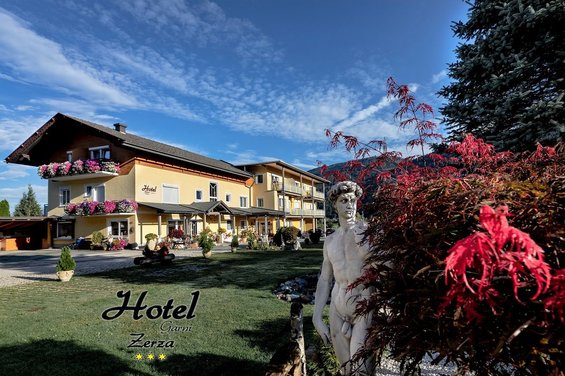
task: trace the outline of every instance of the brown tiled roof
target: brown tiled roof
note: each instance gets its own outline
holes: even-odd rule
[[[281,160],[271,160],[273,161],[268,161],[256,163],[246,164],[237,165],[237,167],[245,169],[247,167],[259,166],[266,165],[276,166],[277,165],[288,169],[311,178],[319,182],[328,183],[330,181],[322,177],[301,169],[297,167],[287,163]]]
[[[123,147],[141,150],[150,153],[212,169],[230,173],[242,177],[250,177],[252,175],[224,161],[211,158],[169,145],[131,134],[120,132],[108,127],[68,115],[58,113],[25,141],[22,145],[6,158],[6,162],[17,163],[23,155],[29,153],[29,151],[40,139],[47,130],[60,119],[70,119],[82,125],[95,129],[120,141]]]

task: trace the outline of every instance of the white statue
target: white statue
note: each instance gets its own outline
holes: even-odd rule
[[[346,181],[334,185],[330,190],[328,195],[338,214],[340,226],[333,234],[329,235],[324,244],[323,253],[324,257],[315,295],[315,305],[313,317],[313,323],[325,344],[331,342],[342,368],[342,375],[371,375],[373,371],[374,358],[366,359],[362,362],[352,363],[351,358],[363,344],[366,337],[371,318],[370,316],[358,316],[354,314],[357,302],[368,297],[372,291],[361,286],[348,291],[348,286],[362,275],[365,261],[369,253],[368,245],[360,243],[367,225],[361,221],[355,222],[357,201],[362,194],[362,190],[355,182]],[[323,310],[331,290],[331,300],[329,312],[329,329],[323,320]],[[331,287],[334,278],[335,282],[333,289]]]

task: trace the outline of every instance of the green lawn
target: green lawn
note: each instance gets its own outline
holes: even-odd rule
[[[86,276],[76,276],[68,283],[45,281],[10,287],[0,288],[0,375],[263,375],[269,359],[280,345],[286,343],[289,336],[289,303],[277,300],[271,292],[278,284],[288,278],[318,271],[322,260],[321,249],[311,249],[298,252],[258,251],[216,254],[209,260],[199,258],[177,261],[171,266],[136,267]],[[174,305],[190,305],[192,291],[200,290],[200,298],[193,319],[174,320],[173,325],[185,328],[191,327],[191,332],[160,332],[160,324],[171,320],[142,318],[134,321],[131,312],[126,312],[119,318],[109,321],[103,320],[101,315],[104,310],[123,304],[115,295],[120,290],[131,291],[130,305],[134,305],[141,292],[148,291],[144,304],[164,306],[169,299],[174,299]],[[132,333],[145,333],[145,340],[174,341],[174,348],[129,348]],[[312,331],[311,318],[313,306],[307,305],[304,312],[307,341],[311,340]],[[166,360],[147,360],[149,353],[166,355]],[[135,360],[138,353],[143,356],[143,360]]]

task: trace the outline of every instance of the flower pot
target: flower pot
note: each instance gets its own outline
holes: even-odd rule
[[[74,270],[70,270],[66,271],[59,271],[56,273],[60,281],[61,280],[63,282],[68,282],[72,277],[74,273]]]
[[[147,241],[147,248],[150,250],[155,250],[157,244],[157,240],[156,239],[152,239]]]
[[[202,251],[203,256],[206,258],[210,258],[212,254],[212,251],[210,250],[206,252],[204,251]]]
[[[234,253],[236,252],[237,248],[238,247],[231,247],[231,252]]]

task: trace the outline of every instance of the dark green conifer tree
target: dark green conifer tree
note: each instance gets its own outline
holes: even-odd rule
[[[563,139],[565,129],[565,0],[475,0],[470,2],[469,16],[466,22],[455,22],[452,28],[456,36],[464,40],[456,49],[457,61],[449,66],[449,75],[454,81],[443,88],[438,93],[447,99],[447,104],[441,110],[451,138],[460,139],[464,133],[471,133],[492,143],[500,150],[523,150],[535,148],[535,143],[552,144]]]

